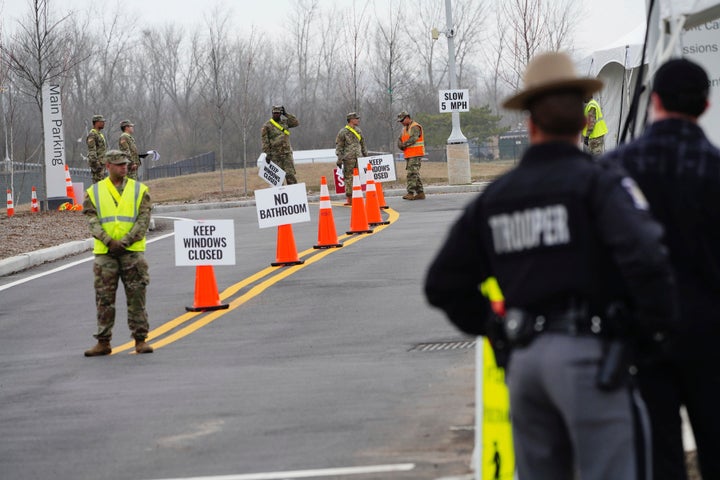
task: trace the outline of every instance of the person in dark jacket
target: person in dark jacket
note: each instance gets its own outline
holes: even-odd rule
[[[425,281],[425,293],[430,304],[443,310],[454,325],[467,334],[488,335],[493,320],[489,301],[481,294],[480,283],[494,277],[503,293],[506,311],[501,325],[512,348],[506,374],[510,395],[514,446],[519,478],[526,480],[573,480],[577,475],[584,480],[635,479],[638,471],[632,401],[634,396],[627,380],[627,366],[620,362],[610,382],[605,376],[609,347],[638,341],[651,345],[672,330],[676,318],[674,284],[660,225],[649,216],[646,203],[633,181],[617,168],[604,168],[577,147],[584,122],[583,99],[601,88],[600,80],[578,77],[569,56],[560,52],[535,56],[524,75],[524,89],[504,102],[505,108],[529,111],[528,128],[531,144],[517,167],[490,184],[485,191],[469,204],[449,232],[446,241],[430,265]],[[632,310],[632,320],[613,312],[622,311],[621,304]]]
[[[650,125],[638,139],[607,154],[602,161],[622,165],[636,181],[648,200],[651,212],[665,228],[665,241],[670,251],[670,259],[677,277],[680,305],[681,329],[670,354],[662,360],[639,370],[638,383],[650,413],[653,436],[654,480],[683,480],[687,478],[681,428],[680,406],[685,405],[693,429],[702,479],[720,478],[720,458],[717,446],[720,441],[720,416],[717,411],[720,400],[720,284],[720,150],[711,144],[698,124],[698,119],[708,107],[709,79],[702,67],[686,59],[673,59],[661,66],[655,74],[651,95]]]

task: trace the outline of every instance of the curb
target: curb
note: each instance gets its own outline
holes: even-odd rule
[[[15,273],[49,262],[88,251],[93,249],[94,242],[92,238],[78,240],[0,260],[0,277],[6,276]],[[204,203],[194,203],[170,205],[155,205],[152,213],[167,213],[241,207],[255,206],[255,199],[237,201]],[[462,193],[479,193],[491,182],[479,182],[466,185],[440,186],[426,186],[424,190],[428,193],[433,194]],[[407,192],[403,189],[394,189],[383,192],[385,197],[399,197]],[[331,200],[337,201],[344,200],[345,194],[332,194]],[[319,195],[308,195],[308,202],[319,202]]]

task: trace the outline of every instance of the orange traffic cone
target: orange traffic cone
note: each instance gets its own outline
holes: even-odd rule
[[[375,189],[375,184],[373,179],[369,179],[366,183],[366,213],[369,226],[373,226],[389,224],[389,221],[383,221],[380,210],[377,197],[377,193]]]
[[[11,189],[7,189],[7,216],[11,218],[14,214],[14,207],[13,202],[12,191]]]
[[[36,192],[36,187],[32,185],[31,192],[31,211],[32,213],[36,213],[40,211]]]
[[[214,266],[209,265],[205,266],[196,266],[195,290],[193,307],[186,307],[186,310],[193,312],[218,310],[229,308],[229,304],[222,304],[220,300],[213,267]]]
[[[389,221],[383,221],[379,205],[375,183],[372,172],[372,168],[370,164],[368,164],[367,172],[369,172],[366,178],[366,212],[369,226],[384,225],[389,224]]]
[[[379,208],[382,209],[388,209],[389,207],[386,203],[384,196],[382,185],[382,183],[376,183],[376,189],[378,198]]]
[[[305,260],[299,260],[291,224],[278,225],[276,256],[276,262],[272,262],[270,266],[286,266],[303,264]]]
[[[358,169],[354,167],[353,176],[353,187],[352,198],[351,217],[350,230],[345,233],[352,234],[372,233],[373,231],[369,226],[363,198],[361,181],[360,183]]]
[[[67,163],[64,167],[65,171],[66,194],[66,196],[72,199],[73,205],[77,204],[76,195],[75,197],[74,189],[69,171]]]
[[[338,241],[332,210],[327,182],[325,176],[321,176],[320,197],[319,215],[318,236],[318,244],[313,246],[314,249],[333,248],[338,248],[343,246]]]

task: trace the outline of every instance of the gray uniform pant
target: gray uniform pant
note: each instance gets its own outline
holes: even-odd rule
[[[513,438],[519,479],[524,480],[574,480],[576,472],[582,480],[632,480],[637,478],[632,408],[629,390],[622,388],[612,392],[605,392],[596,388],[594,383],[602,348],[600,339],[590,336],[575,336],[545,332],[538,336],[528,347],[513,350],[507,376],[510,396]]]

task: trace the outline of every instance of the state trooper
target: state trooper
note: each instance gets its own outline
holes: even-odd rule
[[[152,207],[148,186],[127,177],[130,160],[125,152],[118,150],[108,150],[104,156],[109,176],[87,188],[83,212],[87,216],[94,241],[94,260],[93,271],[97,314],[96,345],[84,352],[86,357],[109,355],[112,351],[110,342],[115,319],[115,301],[119,280],[123,283],[127,305],[128,325],[135,340],[135,353],[153,353],[153,347],[146,343],[149,327],[146,305],[146,290],[149,280],[148,264],[144,256],[147,232]]]
[[[569,55],[555,52],[537,55],[527,66],[523,89],[503,102],[506,109],[529,111],[528,128],[531,144],[517,167],[490,184],[487,189],[466,207],[431,264],[424,283],[428,302],[444,311],[452,323],[467,334],[486,335],[491,331],[491,305],[479,289],[481,282],[494,276],[504,296],[506,311],[501,326],[512,347],[506,374],[510,395],[513,436],[519,478],[526,480],[574,480],[576,474],[584,480],[637,479],[633,400],[638,411],[643,405],[630,386],[629,364],[623,361],[630,341],[656,346],[675,328],[676,316],[674,281],[665,247],[660,243],[662,228],[650,217],[643,197],[632,181],[618,168],[603,167],[577,148],[584,123],[583,98],[602,88],[601,80],[578,77]]]

